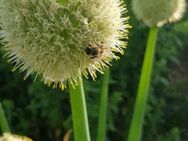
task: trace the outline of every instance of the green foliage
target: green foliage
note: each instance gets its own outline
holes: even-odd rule
[[[188,37],[187,26],[188,12],[185,19],[174,25],[169,25],[159,30],[159,36],[155,62],[154,67],[154,72],[152,78],[152,84],[150,90],[150,99],[145,122],[143,141],[175,141],[171,139],[174,135],[174,127],[178,128],[179,132],[176,137],[181,137],[181,141],[186,141],[188,137],[188,128],[186,123],[188,123],[188,113],[185,107],[188,107],[188,95],[187,91],[188,79],[187,75],[188,69],[187,47],[188,45],[187,39]],[[33,83],[31,78],[23,80],[25,74],[16,72],[12,73],[12,66],[8,64],[0,51],[0,97],[10,125],[13,132],[26,135],[31,137],[37,141],[43,141],[62,140],[63,137],[67,130],[72,128],[69,97],[66,91],[62,94],[60,89],[52,89],[45,86],[39,81],[37,80]],[[114,62],[111,71],[111,76],[109,90],[109,99],[107,129],[107,141],[121,141],[126,138],[131,118],[135,96],[142,65],[148,30],[145,26],[137,22],[133,16],[131,16],[131,23],[133,28],[130,32],[129,45],[124,56],[123,55],[119,61]],[[99,109],[99,104],[102,75],[99,75],[95,82],[88,80],[84,80],[84,84],[86,92],[87,104],[92,140],[95,140],[97,130],[96,128]],[[129,9],[129,15],[132,15],[130,8]],[[130,0],[127,0],[129,6]]]
[[[170,132],[164,135],[159,135],[157,139],[157,141],[181,141],[180,136],[180,132],[178,128],[172,128],[174,129],[170,130]]]
[[[3,108],[1,104],[1,101],[0,103],[0,120],[1,130],[3,133],[10,132],[9,125],[5,114]]]
[[[17,72],[14,73],[10,72],[10,66],[7,66],[7,63],[3,62],[1,66],[3,73],[1,73],[1,78],[5,78],[0,80],[1,85],[0,94],[1,92],[0,98],[4,107],[7,116],[12,130],[12,132],[27,135],[32,137],[36,140],[51,140],[60,138],[64,135],[67,130],[71,128],[71,123],[69,98],[66,92],[62,94],[61,90],[57,89],[52,89],[43,85],[40,81],[36,80],[34,83],[29,79],[25,81],[23,80],[21,75]]]

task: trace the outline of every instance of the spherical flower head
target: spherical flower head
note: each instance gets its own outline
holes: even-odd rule
[[[133,11],[138,19],[143,21],[146,25],[151,27],[153,26],[157,26],[159,27],[163,25],[168,22],[175,22],[181,19],[186,9],[186,0],[133,0],[132,3],[132,7]]]
[[[33,141],[29,138],[24,136],[14,135],[9,133],[5,133],[5,135],[4,133],[2,137],[0,137],[0,141]]]
[[[118,0],[0,0],[0,25],[3,29],[4,41],[7,43],[4,48],[9,59],[14,65],[16,70],[18,67],[21,72],[27,72],[26,77],[33,73],[37,76],[41,76],[45,83],[49,84],[62,85],[69,79],[72,83],[77,82],[79,74],[78,72],[86,76],[89,74],[94,78],[96,77],[96,71],[103,72],[104,69],[109,66],[111,59],[118,59],[118,53],[123,53],[123,48],[126,47],[126,43],[121,40],[127,37],[128,32],[127,29],[129,26],[127,22],[128,18],[121,15],[127,11],[123,4]]]

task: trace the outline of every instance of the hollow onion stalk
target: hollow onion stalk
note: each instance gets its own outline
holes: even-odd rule
[[[103,75],[103,80],[102,84],[101,93],[100,103],[99,110],[99,119],[98,124],[97,137],[97,141],[106,141],[106,125],[107,113],[108,99],[109,85],[110,75],[110,71],[108,68],[105,72],[104,77]]]
[[[80,75],[78,82],[78,85],[74,87],[69,81],[70,100],[72,112],[73,126],[74,136],[74,140],[77,141],[88,141],[92,140],[90,138],[89,127],[87,114],[86,103],[84,91],[83,82],[81,75],[81,72]]]
[[[137,94],[135,106],[130,128],[127,141],[139,141],[141,140],[143,125],[144,121],[144,117],[148,99],[150,84],[152,71],[153,61],[154,63],[155,47],[157,38],[158,28],[156,27],[151,27],[148,38],[146,50],[145,54],[144,59],[142,70],[139,84]]]

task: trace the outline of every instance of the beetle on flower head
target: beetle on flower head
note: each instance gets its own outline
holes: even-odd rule
[[[112,59],[118,59],[116,52],[123,54],[123,48],[126,47],[126,43],[121,40],[127,37],[128,32],[127,29],[129,26],[127,22],[128,18],[122,16],[126,11],[125,6],[118,0],[38,0],[0,0],[0,25],[2,29],[4,40],[6,43],[3,49],[5,50],[10,62],[14,64],[15,68],[20,70],[22,72],[26,72],[26,77],[33,73],[37,76],[41,76],[44,82],[49,85],[60,86],[69,80],[74,84],[77,80],[79,74],[78,71],[87,76],[89,72],[94,79],[96,70],[102,72],[108,65]],[[88,45],[95,45],[102,42],[105,47],[105,53],[102,53],[102,57],[97,57],[93,59],[85,52]]]

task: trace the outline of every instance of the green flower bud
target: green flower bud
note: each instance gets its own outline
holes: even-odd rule
[[[9,133],[5,133],[5,135],[4,133],[2,137],[0,137],[0,141],[33,141],[29,138],[24,136],[14,135]]]
[[[146,25],[151,27],[154,26],[161,26],[168,22],[174,22],[178,20],[180,20],[186,9],[186,1],[184,0],[133,0],[132,3],[132,7],[133,11],[138,19],[143,21]]]
[[[32,74],[36,74],[36,76],[42,76],[43,81],[48,84],[54,84],[54,86],[61,85],[65,83],[69,79],[72,83],[77,82],[79,71],[86,76],[89,74],[94,78],[96,77],[96,71],[103,72],[104,68],[108,67],[111,60],[114,59],[118,59],[117,53],[124,53],[122,48],[126,47],[126,42],[121,41],[123,38],[127,38],[128,30],[129,26],[127,22],[128,18],[122,16],[127,10],[119,0],[50,0],[0,0],[0,25],[3,29],[4,41],[8,43],[4,48],[8,57],[10,62],[14,64],[15,69],[19,68],[21,72],[26,71],[26,77]]]

